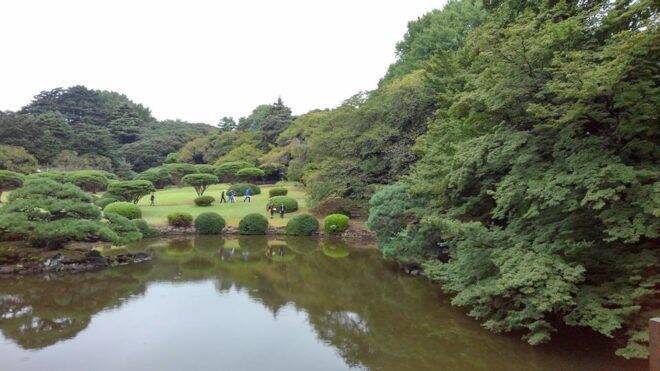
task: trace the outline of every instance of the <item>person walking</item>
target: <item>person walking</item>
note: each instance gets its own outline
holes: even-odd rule
[[[234,203],[235,199],[234,201],[234,191],[230,189],[227,193],[229,198],[229,203]]]
[[[248,202],[251,202],[251,198],[252,192],[251,188],[248,187],[245,191],[244,194],[244,203],[247,199]]]
[[[285,207],[283,203],[280,206],[279,210],[281,218],[284,218],[285,211]]]
[[[276,211],[276,207],[273,205],[269,205],[266,210],[270,212],[270,217],[272,220]]]
[[[225,197],[225,192],[224,189],[221,193],[221,194],[220,202],[218,203],[227,203],[227,201]]]
[[[150,197],[150,206],[155,206],[155,194],[152,193]]]

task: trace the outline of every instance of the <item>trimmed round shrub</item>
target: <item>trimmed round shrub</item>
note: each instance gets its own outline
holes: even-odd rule
[[[108,205],[115,202],[119,201],[118,199],[111,197],[102,197],[94,201],[94,204],[98,206],[103,209],[104,208]]]
[[[68,175],[68,179],[69,181],[82,189],[87,192],[95,193],[105,191],[108,185],[108,179],[104,172],[93,170],[81,170],[79,171],[73,172]]]
[[[258,168],[254,167],[249,167],[241,169],[236,173],[236,174],[239,179],[246,180],[255,180],[263,178],[265,176],[265,172],[262,170]]]
[[[229,189],[235,191],[238,195],[242,196],[248,188],[252,188],[252,195],[256,195],[261,193],[261,188],[253,184],[245,183],[238,183],[230,186]]]
[[[140,219],[142,216],[141,209],[136,205],[132,203],[128,202],[118,201],[109,204],[103,208],[104,213],[114,213],[125,217],[129,219]]]
[[[286,196],[288,193],[288,189],[286,188],[281,187],[277,187],[275,188],[271,188],[269,191],[269,197],[282,196]]]
[[[324,222],[324,230],[329,233],[334,234],[338,234],[343,232],[348,229],[349,217],[345,215],[341,214],[332,214],[325,217]]]
[[[239,223],[239,233],[245,235],[265,235],[268,228],[268,219],[264,215],[256,213],[245,215]]]
[[[167,215],[168,225],[178,228],[188,228],[192,226],[193,222],[193,217],[190,213],[182,212],[174,212]]]
[[[285,209],[285,213],[289,213],[294,212],[298,210],[298,202],[294,198],[286,196],[276,196],[270,198],[266,206],[279,208],[281,204],[284,204]]]
[[[197,233],[202,234],[220,234],[224,228],[226,223],[223,217],[217,213],[213,212],[206,212],[201,214],[196,217],[194,223]]]
[[[319,224],[317,220],[314,216],[307,214],[300,214],[302,215],[297,215],[290,219],[286,226],[286,235],[303,236],[309,236],[316,232],[319,228]]]
[[[201,207],[210,206],[215,200],[215,198],[211,196],[207,195],[203,196],[201,196],[194,199],[194,203],[198,206],[203,206]]]
[[[135,219],[131,221],[134,225],[135,225],[145,238],[150,237],[155,237],[159,235],[159,233],[156,229],[149,226],[147,222],[143,219]]]

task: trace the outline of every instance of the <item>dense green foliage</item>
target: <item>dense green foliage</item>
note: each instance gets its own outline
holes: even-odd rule
[[[334,234],[338,234],[342,233],[348,229],[349,223],[349,217],[345,215],[341,214],[330,214],[324,218],[324,229],[327,233]]]
[[[35,172],[37,168],[37,161],[34,156],[26,151],[22,146],[0,145],[0,170],[6,170],[26,174]]]
[[[206,135],[213,130],[209,125],[193,124],[177,121],[156,121],[147,108],[133,102],[123,95],[112,92],[87,89],[83,86],[76,86],[65,89],[59,88],[42,92],[34,97],[33,101],[24,107],[17,113],[8,112],[0,113],[0,144],[4,144],[23,147],[41,163],[59,166],[65,165],[67,170],[91,168],[100,168],[99,163],[104,163],[116,171],[122,169],[141,171],[161,164],[169,153],[176,152],[187,142],[195,137]]]
[[[318,220],[314,216],[307,214],[301,214],[297,215],[290,219],[286,226],[286,235],[303,236],[309,236],[313,234],[318,231],[319,227]]]
[[[202,196],[208,187],[219,182],[218,177],[212,174],[202,173],[198,173],[194,174],[190,174],[186,175],[182,178],[182,185],[192,186],[195,190],[198,196]]]
[[[5,170],[0,170],[0,199],[2,196],[2,192],[10,190],[15,189],[22,186],[24,178],[22,174],[11,171]]]
[[[131,202],[135,204],[143,197],[155,191],[155,188],[151,182],[146,180],[133,180],[131,181],[116,181],[109,184],[108,189],[107,196],[121,200]]]
[[[103,191],[105,191],[108,185],[108,179],[106,172],[95,170],[82,170],[74,172],[67,174],[67,181],[69,181],[82,189],[87,192],[96,193]]]
[[[143,236],[139,227],[128,218],[112,212],[104,212],[103,216],[105,219],[109,228],[118,235],[113,241],[118,244],[126,244],[140,240]]]
[[[74,185],[69,183],[64,184],[48,179],[37,179],[27,181],[24,186],[13,191],[9,196],[9,203],[0,209],[0,240],[23,239],[37,247],[58,248],[70,241],[109,241],[115,243],[124,243],[129,240],[140,239],[141,235],[132,234],[135,230],[124,225],[120,219],[117,223],[102,223],[101,218],[101,213],[97,206],[91,204],[92,198]]]
[[[646,319],[657,312],[658,256],[658,175],[657,127],[658,108],[658,59],[657,2],[643,1],[527,2],[502,1],[491,5],[483,24],[469,33],[461,48],[441,51],[426,66],[426,79],[437,95],[437,111],[414,150],[422,157],[409,177],[376,193],[371,202],[370,227],[377,232],[385,256],[422,264],[430,278],[442,281],[444,291],[454,294],[452,304],[471,308],[468,314],[483,321],[485,327],[496,332],[521,331],[531,345],[548,341],[560,320],[568,325],[588,327],[604,335],[628,337],[628,343],[616,353],[626,357],[646,356]]]
[[[278,211],[283,204],[285,209],[285,213],[289,213],[297,211],[299,206],[297,200],[294,198],[286,196],[274,196],[269,199],[267,205],[269,207],[276,207]]]
[[[204,207],[206,206],[210,206],[215,202],[215,198],[211,196],[207,195],[203,196],[200,196],[194,199],[194,201],[195,205]]]
[[[255,213],[253,214],[249,214],[242,218],[239,223],[239,233],[243,235],[265,235],[268,228],[268,219],[264,215]]]
[[[94,201],[94,204],[98,206],[102,209],[106,207],[108,205],[115,202],[119,201],[118,199],[111,197],[104,196]]]
[[[232,184],[229,188],[229,190],[231,190],[235,192],[239,195],[241,196],[245,194],[245,192],[248,188],[252,190],[252,194],[254,195],[261,194],[261,188],[258,186],[253,184],[245,183],[238,183],[236,184]]]
[[[117,214],[129,219],[141,219],[142,215],[141,209],[136,205],[129,202],[118,201],[109,204],[103,208],[104,213],[110,213]]]
[[[140,232],[144,238],[156,237],[159,235],[159,231],[154,228],[150,227],[146,221],[142,219],[133,219],[131,221]]]
[[[269,197],[280,196],[286,196],[288,193],[288,189],[283,187],[274,187],[276,188],[271,188],[268,193],[269,193]]]
[[[220,234],[224,228],[226,224],[225,220],[218,213],[212,212],[207,212],[201,214],[196,217],[194,223],[197,233],[202,234]]]
[[[168,225],[178,228],[188,228],[192,226],[193,221],[193,217],[190,213],[182,212],[174,212],[167,215]]]
[[[240,180],[247,181],[253,181],[262,179],[265,175],[264,171],[258,168],[254,167],[247,167],[249,168],[244,168],[239,170],[236,174],[236,175]]]
[[[221,182],[232,182],[237,180],[238,178],[237,174],[239,170],[246,168],[252,167],[253,165],[247,162],[241,161],[235,162],[228,162],[220,164],[216,167],[215,173],[218,177]]]

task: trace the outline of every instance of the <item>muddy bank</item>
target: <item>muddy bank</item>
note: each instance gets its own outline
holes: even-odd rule
[[[114,249],[100,244],[88,243],[76,243],[61,249],[49,250],[32,248],[21,243],[14,243],[0,246],[0,276],[13,275],[27,275],[45,273],[77,273],[98,270],[109,267],[140,263],[151,260],[151,255],[147,253],[129,253],[122,249]]]

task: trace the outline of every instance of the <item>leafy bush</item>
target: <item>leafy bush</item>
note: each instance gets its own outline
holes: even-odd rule
[[[323,200],[316,204],[313,209],[313,212],[318,215],[342,214],[347,216],[350,218],[354,218],[359,217],[365,214],[364,207],[355,201],[350,199],[337,197],[331,197]]]
[[[140,173],[135,176],[134,180],[146,180],[152,182],[155,188],[160,189],[173,184],[172,180],[168,171],[164,168],[160,167],[151,168]]]
[[[242,161],[237,161],[235,162],[227,162],[220,164],[216,167],[215,174],[217,175],[221,182],[233,182],[237,180],[237,172],[244,168],[253,167],[253,165],[249,163]]]
[[[268,219],[264,215],[256,213],[252,213],[245,216],[239,223],[239,233],[245,235],[265,235],[268,228]]]
[[[36,158],[22,147],[21,146],[5,145],[0,145],[0,170],[6,170],[25,174],[35,172],[38,164]]]
[[[151,182],[146,180],[131,180],[129,181],[116,181],[109,184],[108,189],[107,196],[113,197],[125,201],[136,203],[144,196],[150,193],[155,192],[155,188]]]
[[[241,169],[236,173],[237,177],[242,180],[257,180],[262,178],[265,176],[265,172],[262,170],[258,168],[254,167],[249,167]]]
[[[103,208],[104,213],[112,213],[120,215],[129,219],[140,219],[142,216],[141,209],[136,205],[132,203],[119,201],[108,204],[104,209]]]
[[[24,178],[22,174],[16,172],[5,170],[0,170],[0,198],[4,191],[11,190],[20,187],[23,183]]]
[[[188,228],[192,226],[193,221],[193,217],[191,214],[183,212],[174,212],[167,215],[168,225],[179,228]]]
[[[194,166],[198,173],[207,174],[215,174],[216,168],[215,166],[208,164],[195,164]]]
[[[131,240],[139,239],[140,235],[133,234],[134,230],[130,227],[125,226],[124,218],[119,215],[108,223],[102,223],[100,219],[101,214],[99,208],[91,203],[92,198],[70,182],[63,184],[47,178],[33,179],[25,182],[23,187],[17,189],[8,196],[9,202],[4,207],[0,208],[0,239],[24,239],[36,247],[58,248],[70,241],[107,241],[115,243]]]
[[[196,231],[200,234],[220,234],[225,226],[225,221],[223,217],[217,213],[213,212],[206,212],[201,214],[196,217],[194,222]]]
[[[239,195],[243,196],[245,192],[249,187],[252,191],[252,195],[256,195],[261,193],[261,188],[253,184],[243,183],[237,183],[237,184],[230,185],[229,190],[233,190],[235,192]]]
[[[345,215],[341,214],[332,214],[325,217],[324,222],[324,230],[329,233],[334,234],[338,234],[343,232],[348,229],[349,221],[349,217]]]
[[[210,206],[215,200],[215,198],[211,196],[205,195],[207,196],[201,196],[194,199],[194,203],[198,206],[203,206],[201,207]]]
[[[314,216],[307,214],[300,214],[302,215],[297,215],[290,219],[286,226],[286,235],[303,236],[307,236],[311,235],[316,232],[319,228],[319,224],[317,220]]]
[[[111,212],[104,212],[104,217],[108,223],[108,227],[118,236],[112,240],[116,244],[126,244],[140,240],[143,236],[138,227],[129,219],[121,215]]]
[[[168,154],[163,162],[163,163],[168,164],[174,163],[178,163],[179,161],[179,154],[176,152],[172,152]]]
[[[97,193],[103,191],[105,191],[108,185],[108,177],[106,176],[107,172],[103,171],[91,170],[82,170],[76,171],[67,175],[68,182],[69,181],[82,189],[87,192]]]
[[[159,231],[156,229],[149,226],[147,222],[143,219],[134,219],[130,221],[138,228],[138,230],[142,233],[143,237],[155,237],[159,235]]]
[[[267,206],[272,207],[277,207],[279,211],[280,205],[284,204],[285,212],[288,213],[294,212],[298,210],[298,202],[294,198],[286,196],[277,196],[271,197],[268,201]]]
[[[119,201],[118,199],[111,197],[106,197],[104,196],[94,201],[94,204],[98,206],[103,209],[104,208],[108,205],[115,202]]]
[[[288,190],[287,188],[279,187],[274,187],[276,188],[271,188],[269,191],[269,197],[280,196],[285,196],[288,194]]]
[[[181,185],[182,178],[187,175],[197,173],[197,170],[193,164],[183,163],[169,163],[161,166],[169,175],[171,180],[174,185],[179,186]]]
[[[193,174],[185,175],[182,179],[182,184],[192,186],[195,190],[198,196],[202,196],[208,187],[219,182],[218,176],[211,174],[201,173],[197,173]]]
[[[28,174],[25,179],[26,181],[28,180],[49,179],[60,183],[64,183],[68,182],[68,174],[64,172],[56,171],[49,171],[47,172],[43,172]]]

